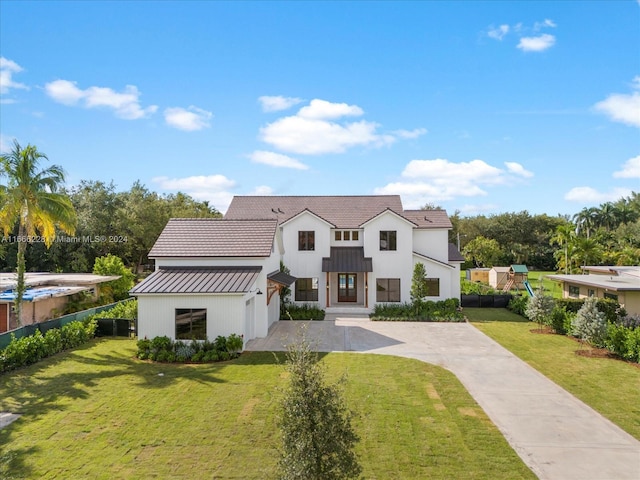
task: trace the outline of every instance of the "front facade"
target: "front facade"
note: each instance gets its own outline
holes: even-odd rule
[[[130,292],[139,298],[138,327],[140,337],[168,336],[172,338],[214,338],[218,335],[241,334],[245,340],[266,336],[268,329],[279,317],[280,289],[284,286],[291,286],[291,301],[301,304],[312,304],[328,311],[370,312],[375,304],[409,302],[413,270],[416,263],[425,264],[430,289],[428,301],[460,297],[460,265],[464,260],[455,247],[448,242],[449,218],[443,210],[404,210],[399,196],[244,196],[234,197],[224,219],[171,219],[149,254],[156,264],[156,271]],[[281,261],[291,275],[279,272]]]
[[[621,267],[613,266],[587,266],[582,268],[586,274],[580,275],[549,275],[548,278],[561,284],[564,298],[585,298],[593,296],[617,301],[629,314],[640,315],[640,266]]]
[[[234,197],[224,218],[228,219],[257,218],[276,218],[282,236],[284,249],[282,261],[297,280],[292,288],[292,301],[299,303],[311,303],[329,311],[351,310],[369,313],[375,304],[409,302],[413,268],[416,263],[424,263],[431,288],[428,300],[441,300],[460,296],[460,265],[464,260],[455,247],[448,242],[448,232],[452,227],[446,212],[441,210],[404,210],[399,196],[276,196],[262,197]]]

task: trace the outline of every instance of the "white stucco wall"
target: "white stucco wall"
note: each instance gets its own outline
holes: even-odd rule
[[[448,229],[415,229],[413,232],[413,238],[414,242],[413,247],[413,251],[422,254],[440,261],[446,263],[448,262]]]
[[[138,295],[138,338],[153,338],[157,336],[167,336],[175,340],[175,309],[180,308],[207,309],[207,337],[212,340],[219,335],[227,336],[233,333],[244,336],[246,342],[249,338],[250,331],[246,327],[245,307],[247,301],[251,302],[254,295],[248,296],[240,294],[194,295],[175,295],[163,294],[159,295]],[[256,327],[254,331],[255,337],[266,336],[266,314],[261,318],[265,320],[261,322],[256,310]],[[266,297],[266,295],[256,297]],[[263,324],[261,329],[259,324]]]

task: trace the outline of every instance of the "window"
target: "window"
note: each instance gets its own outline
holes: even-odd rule
[[[358,241],[359,237],[359,232],[357,231],[352,231],[351,234],[351,239],[354,241]]]
[[[400,302],[400,278],[380,278],[376,280],[376,302]]]
[[[206,319],[207,313],[206,309],[175,309],[176,331],[176,339],[181,340],[190,340],[194,339],[199,340],[207,340],[206,329]]]
[[[350,231],[344,231],[343,234],[343,240],[345,241],[349,241],[350,239]]]
[[[618,302],[618,295],[609,293],[604,293],[604,297],[605,299],[614,300],[612,301]]]
[[[337,241],[341,241],[342,239],[342,231],[335,231],[335,240]]]
[[[440,291],[439,278],[426,278],[424,279],[425,283],[427,292],[427,296],[440,296]]]
[[[380,231],[380,251],[395,251],[397,248],[396,235],[397,231]]]
[[[318,277],[313,277],[311,278],[298,278],[295,282],[295,301],[318,301]]]
[[[592,297],[596,296],[596,294],[595,290],[591,289],[589,289],[588,292],[588,297]]]
[[[569,297],[578,298],[580,294],[580,289],[578,286],[570,285],[569,288]]]
[[[299,231],[299,244],[298,251],[311,251],[315,250],[315,231]]]

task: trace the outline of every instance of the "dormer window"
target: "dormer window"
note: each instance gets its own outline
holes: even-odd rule
[[[358,241],[359,237],[359,232],[356,230],[336,230],[334,235],[335,241]]]

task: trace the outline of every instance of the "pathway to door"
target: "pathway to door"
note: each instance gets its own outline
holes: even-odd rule
[[[339,317],[321,322],[305,322],[308,326],[307,338],[321,351],[350,351],[394,355],[413,358],[446,368],[455,374],[503,434],[512,447],[535,474],[542,480],[640,480],[640,442],[525,363],[471,325],[464,323],[371,322],[366,318]],[[267,351],[285,350],[285,345],[295,340],[301,322],[281,321],[274,324],[266,338],[251,340],[246,350]]]

